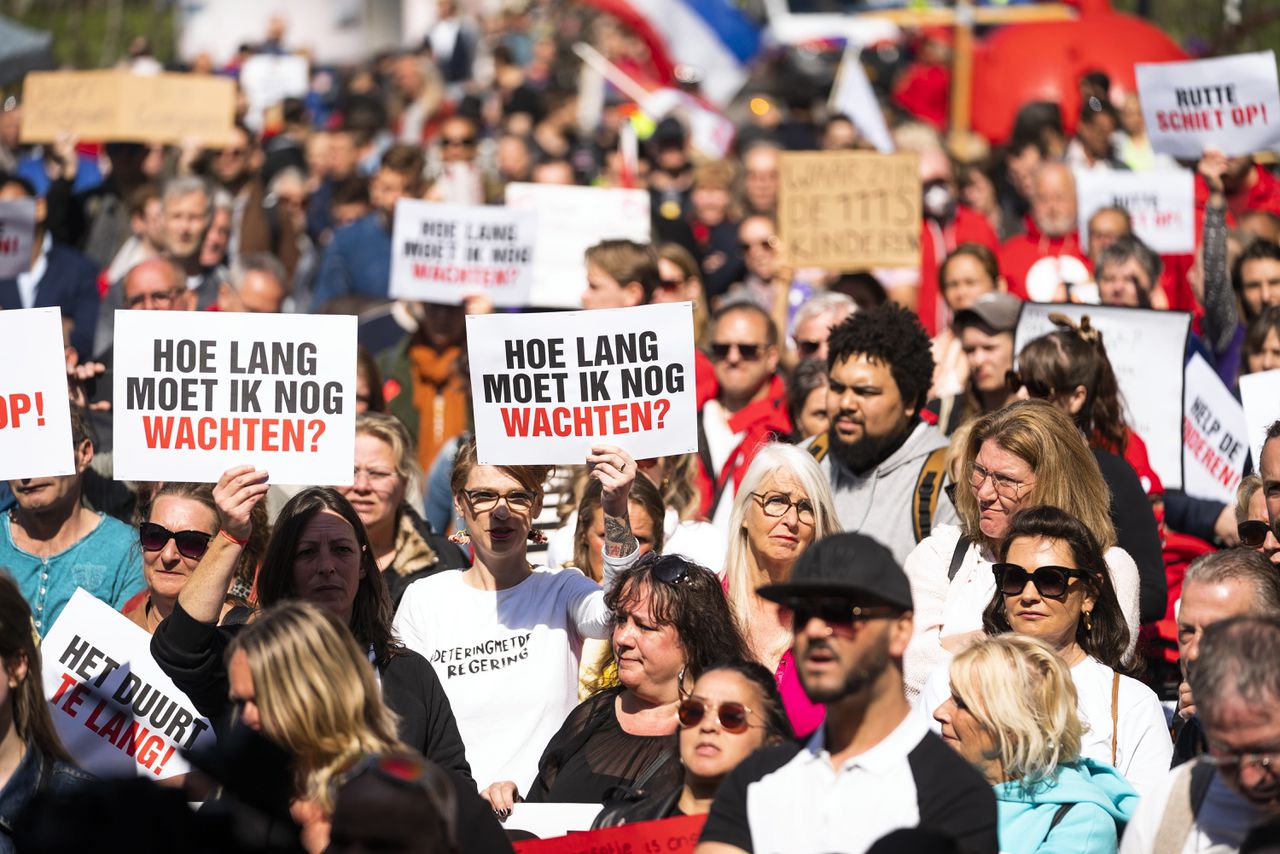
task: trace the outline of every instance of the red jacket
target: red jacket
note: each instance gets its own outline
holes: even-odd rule
[[[1028,215],[1026,219],[1026,232],[1008,239],[1000,246],[998,257],[1001,270],[1007,281],[1009,292],[1024,300],[1028,299],[1026,279],[1029,270],[1039,259],[1056,256],[1069,256],[1079,259],[1088,269],[1092,269],[1091,263],[1082,250],[1077,232],[1073,231],[1062,237],[1048,237],[1040,233],[1032,218]]]
[[[971,242],[983,244],[995,252],[999,249],[998,237],[986,219],[978,212],[964,205],[958,205],[954,220],[943,228],[926,218],[921,226],[921,279],[917,302],[917,313],[929,336],[933,338],[950,319],[938,284],[938,270],[947,255],[962,243]]]
[[[792,428],[787,408],[785,383],[780,376],[776,375],[771,379],[767,395],[753,402],[737,412],[728,421],[729,428],[735,433],[745,433],[743,439],[731,453],[718,473],[709,471],[709,453],[700,436],[698,485],[702,494],[701,515],[709,520],[715,511],[717,484],[726,489],[730,480],[735,493],[756,453],[761,446],[790,433]],[[700,378],[697,397],[699,402],[699,421],[702,417],[702,405],[708,400],[715,397],[718,390],[713,373],[707,382]]]

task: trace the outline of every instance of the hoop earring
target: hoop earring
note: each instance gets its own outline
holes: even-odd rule
[[[458,529],[448,537],[449,542],[459,545],[465,545],[470,543],[470,535],[466,529]]]

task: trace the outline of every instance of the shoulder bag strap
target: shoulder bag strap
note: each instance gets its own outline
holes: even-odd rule
[[[936,448],[927,456],[918,476],[915,489],[915,504],[913,516],[913,530],[917,544],[931,533],[933,517],[935,513],[945,474],[945,459],[947,448]]]
[[[1113,672],[1113,679],[1111,697],[1111,714],[1113,731],[1112,735],[1111,752],[1111,763],[1114,768],[1117,757],[1118,729],[1118,697],[1121,678],[1119,672]]]
[[[948,582],[953,581],[962,565],[969,548],[972,543],[965,535],[961,534],[958,540],[952,556],[948,571]]]
[[[669,760],[671,756],[671,750],[665,750],[654,758],[644,770],[636,779],[632,785],[632,789],[638,791],[642,790],[644,786]]]
[[[1198,804],[1193,802],[1192,787],[1192,778],[1195,768],[1202,764],[1197,759],[1185,764],[1175,776],[1154,842],[1151,850],[1157,852],[1174,852],[1181,851],[1194,822]]]
[[[1070,802],[1060,805],[1055,812],[1050,824],[1049,829],[1050,833],[1065,817],[1075,804],[1074,802]]]

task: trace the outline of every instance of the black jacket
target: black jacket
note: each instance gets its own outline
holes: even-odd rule
[[[1117,537],[1117,545],[1132,557],[1138,569],[1140,585],[1140,624],[1146,624],[1163,619],[1167,606],[1167,582],[1158,527],[1149,500],[1132,466],[1121,457],[1100,449],[1091,449],[1112,496],[1110,513]]]

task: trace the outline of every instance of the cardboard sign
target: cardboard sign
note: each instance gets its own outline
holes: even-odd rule
[[[637,459],[688,453],[697,449],[692,303],[680,302],[628,308],[549,314],[470,315],[466,318],[470,364],[472,401],[479,462],[483,464],[580,464],[594,444],[615,444],[626,448]]]
[[[1254,468],[1258,469],[1260,465],[1262,447],[1265,441],[1265,435],[1271,424],[1280,418],[1280,369],[1245,375],[1240,378],[1239,383],[1247,429],[1248,443],[1251,449]]]
[[[1248,448],[1248,432],[1244,409],[1222,382],[1218,375],[1199,353],[1195,353],[1187,364],[1185,372],[1183,435],[1184,447],[1183,464],[1185,492],[1194,497],[1231,504],[1235,502],[1237,489],[1241,480]]]
[[[626,239],[641,243],[649,242],[651,229],[648,191],[640,190],[514,183],[506,187],[505,199],[508,207],[537,211],[533,284],[529,305],[548,308],[577,308],[581,306],[581,295],[586,286],[585,250],[605,239]]]
[[[1190,322],[1189,313],[1093,305],[1024,303],[1015,332],[1015,352],[1019,353],[1031,340],[1058,329],[1049,319],[1050,313],[1061,313],[1077,322],[1088,314],[1094,327],[1101,331],[1108,356],[1117,378],[1128,424],[1146,443],[1151,464],[1166,488],[1182,488],[1183,362]]]
[[[309,88],[309,67],[306,57],[291,55],[282,56],[266,54],[257,54],[247,59],[240,68],[239,82],[248,104],[244,122],[255,132],[262,130],[264,111],[289,97],[302,98],[307,95]]]
[[[273,483],[348,485],[353,477],[357,318],[347,315],[286,315],[245,313],[120,311],[115,314],[115,353],[113,399],[114,469],[118,480],[216,482],[224,470],[245,463],[268,471]]]
[[[894,151],[893,141],[884,119],[884,114],[860,60],[861,45],[850,42],[846,47],[830,93],[828,105],[830,113],[847,115],[862,136],[880,152],[889,153]]]
[[[844,271],[880,267],[918,267],[920,263],[920,224],[922,217],[922,194],[916,153],[888,154],[865,152],[831,151],[827,152],[783,152],[780,159],[779,233],[796,267],[820,267]]]
[[[23,142],[53,142],[61,132],[71,132],[82,139],[105,142],[179,143],[191,138],[212,146],[224,145],[231,137],[235,112],[235,81],[211,75],[168,73],[139,76],[125,71],[62,71],[29,73],[24,80],[21,138]]]
[[[510,815],[503,823],[503,830],[514,831],[516,836],[531,836],[538,840],[562,838],[567,833],[589,830],[594,820],[601,810],[603,805],[596,803],[521,803],[515,804]]]
[[[522,307],[528,305],[532,285],[537,215],[534,211],[488,206],[435,203],[403,198],[396,205],[393,232],[390,295],[397,298],[459,306],[468,295],[483,294],[499,307]]]
[[[42,675],[52,717],[64,746],[80,766],[97,777],[147,776],[155,780],[185,774],[190,768],[179,752],[213,744],[213,728],[150,656],[150,634],[84,590],[78,588],[41,644]]]
[[[1194,207],[1194,174],[1189,170],[1124,171],[1100,170],[1075,170],[1078,205],[1079,229],[1082,243],[1087,250],[1088,220],[1100,209],[1106,207],[1121,207],[1130,214],[1135,235],[1160,255],[1194,253],[1196,246]]]
[[[1186,160],[1198,160],[1206,147],[1216,147],[1228,156],[1240,156],[1280,147],[1280,91],[1274,50],[1183,62],[1135,64],[1135,74],[1148,135],[1155,151]]]
[[[0,202],[0,279],[13,278],[30,270],[33,249],[36,213],[36,201],[30,198]]]
[[[61,316],[56,306],[32,309],[0,311],[0,363],[6,366],[0,373],[0,480],[74,474],[75,470]]]
[[[512,845],[517,854],[602,854],[606,852],[633,852],[637,854],[677,854],[694,852],[707,815],[692,815],[631,824],[583,833],[571,833],[563,837],[516,842]]]

